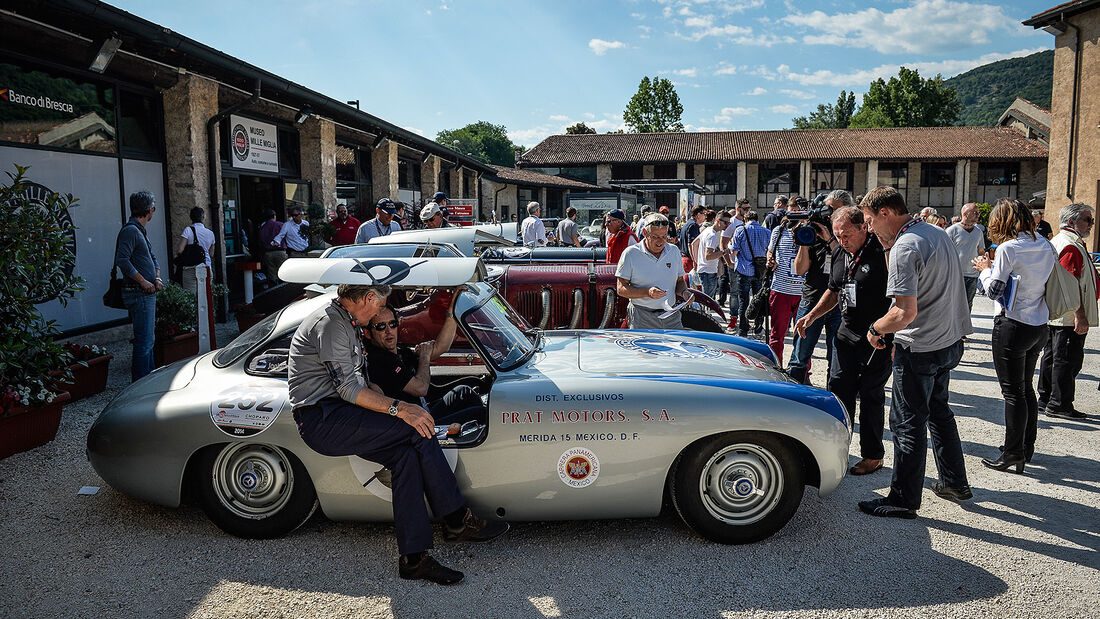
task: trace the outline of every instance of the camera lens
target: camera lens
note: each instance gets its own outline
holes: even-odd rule
[[[802,246],[808,246],[814,244],[816,237],[816,233],[812,225],[807,224],[803,224],[794,229],[793,234],[795,243]]]

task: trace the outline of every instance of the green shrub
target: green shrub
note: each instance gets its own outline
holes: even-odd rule
[[[195,294],[173,282],[168,282],[162,290],[156,293],[156,326],[155,330],[157,338],[165,338],[197,330],[197,300]]]

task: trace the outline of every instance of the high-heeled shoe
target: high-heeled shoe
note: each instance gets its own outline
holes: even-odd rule
[[[1015,474],[1021,474],[1024,472],[1025,464],[1025,458],[1006,458],[1005,454],[1002,452],[996,460],[982,458],[982,464],[991,469],[999,471],[1004,471],[1015,465]]]

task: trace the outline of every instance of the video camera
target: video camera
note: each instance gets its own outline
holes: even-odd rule
[[[830,230],[833,208],[825,204],[827,194],[821,193],[816,196],[812,202],[800,197],[795,200],[793,209],[786,214],[789,221],[803,221],[792,232],[795,244],[802,246],[808,246],[813,245],[817,238],[817,230],[813,224],[818,223]]]

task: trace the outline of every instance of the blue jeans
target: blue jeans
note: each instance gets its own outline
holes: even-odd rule
[[[718,277],[717,273],[710,273],[700,272],[698,273],[701,283],[702,292],[713,299],[717,289]]]
[[[145,293],[139,289],[128,289],[123,289],[123,301],[129,313],[133,326],[134,335],[131,372],[132,380],[136,381],[152,372],[154,365],[153,349],[155,340],[154,328],[155,324],[156,295]]]
[[[957,488],[968,485],[957,426],[948,402],[950,373],[958,364],[962,357],[963,347],[961,340],[940,350],[916,353],[901,345],[895,346],[893,365],[893,384],[890,417],[890,426],[894,436],[894,468],[888,502],[914,510],[920,507],[926,466],[927,436],[931,434],[933,453],[941,481],[948,487]]]
[[[752,277],[742,274],[738,274],[739,307],[738,322],[738,333],[742,336],[746,336],[748,332],[749,322],[745,315],[751,296],[757,293],[761,288],[762,284],[762,280],[756,277]],[[733,310],[731,301],[731,312]]]
[[[977,290],[978,284],[978,277],[963,277],[965,291],[967,296],[968,307],[972,311],[973,300]]]
[[[727,266],[726,271],[729,284],[729,299],[730,317],[732,318],[739,315],[740,300],[740,281],[741,275],[734,269]]]
[[[805,328],[805,337],[794,336],[792,353],[788,366],[788,374],[796,380],[802,383],[806,383],[809,364],[823,328],[826,330],[827,361],[831,367],[833,358],[835,337],[841,322],[841,313],[838,305],[824,316]],[[804,297],[799,305],[796,317],[796,322],[812,310],[816,303],[811,303]]]

